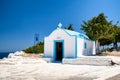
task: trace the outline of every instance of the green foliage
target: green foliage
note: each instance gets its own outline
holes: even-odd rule
[[[107,21],[106,17],[107,18],[104,14],[105,13],[100,13],[97,17],[93,17],[93,18],[87,21],[83,21],[83,24],[81,24],[82,28],[81,26],[81,30],[85,31],[87,36],[91,39],[94,40],[98,40],[100,43],[100,45],[107,45],[111,43],[118,43],[116,42],[120,41],[120,36],[119,38],[120,34],[120,27],[116,25],[112,24],[112,21]]]
[[[81,24],[82,28],[81,26],[81,30],[83,30],[87,33],[85,34],[88,35],[90,39],[94,40],[98,40],[102,38],[103,38],[104,34],[105,31],[106,33],[106,28],[110,26],[111,24],[111,20],[109,23],[106,19],[106,15],[105,17],[103,13],[100,14],[96,17],[94,17],[90,20],[86,21],[88,22],[84,21],[83,20],[83,24]]]
[[[27,53],[43,53],[44,49],[44,43],[42,42],[37,43],[35,46],[32,46],[22,51],[25,51]]]
[[[73,24],[69,24],[69,26],[67,27],[64,28],[70,30],[74,31]]]
[[[83,20],[83,24],[81,24],[82,28],[81,26],[81,30],[83,30],[87,33],[85,34],[88,35],[90,39],[94,40],[98,40],[100,43],[104,44],[111,41],[107,40],[110,36],[108,36],[108,32],[106,32],[107,28],[111,26],[111,20],[109,23],[106,19],[107,17],[102,13],[101,13],[96,17],[91,18],[93,19],[86,21],[88,22],[84,21]],[[104,40],[108,41],[106,42],[101,42]]]
[[[113,25],[112,33],[113,31],[112,41],[114,44],[114,48],[117,49],[118,47],[117,42],[120,42],[120,27],[116,25]]]

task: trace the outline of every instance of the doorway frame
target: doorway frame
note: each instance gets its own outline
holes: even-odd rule
[[[54,40],[54,44],[53,48],[54,46],[53,50],[54,48],[53,53],[53,60],[56,61],[57,61],[56,58],[56,42],[62,42],[62,60],[64,57],[64,40]]]

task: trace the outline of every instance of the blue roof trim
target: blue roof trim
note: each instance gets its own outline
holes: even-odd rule
[[[86,35],[78,32],[77,32],[64,29],[63,29],[65,32],[72,36],[77,36],[77,38],[88,39],[90,38]]]
[[[49,37],[54,31],[59,29],[64,31],[70,36],[76,36],[78,38],[85,39],[83,40],[95,41],[90,39],[88,39],[90,38],[86,35],[78,32],[65,29],[59,28],[55,29],[49,36],[46,37]]]
[[[90,38],[86,35],[78,32],[65,29],[61,29],[64,30],[68,35],[73,36],[77,36],[75,37],[80,38],[86,40],[93,41],[94,43],[94,40],[88,39]]]

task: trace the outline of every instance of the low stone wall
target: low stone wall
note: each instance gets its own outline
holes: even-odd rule
[[[33,58],[25,57],[27,58],[20,56],[15,56],[11,58],[5,58],[0,60],[0,66],[2,64],[15,65],[28,64],[37,64],[48,63],[46,61],[40,58]]]
[[[62,61],[63,64],[69,64],[82,65],[89,65],[102,66],[108,66],[112,65],[112,59],[108,57],[104,57],[94,56],[87,56],[87,57],[73,58],[74,59],[68,58],[64,58]]]
[[[116,65],[120,65],[120,57],[108,56],[81,56],[83,57],[75,58],[63,58],[62,61],[63,64],[67,64],[78,65],[89,65],[102,66],[108,66],[116,64]],[[41,58],[48,63],[54,62],[53,61],[53,59],[51,58]]]
[[[103,52],[99,55],[104,56],[115,56],[120,57],[120,51],[111,51],[113,52],[105,51],[107,52]]]

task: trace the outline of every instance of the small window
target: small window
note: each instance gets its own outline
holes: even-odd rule
[[[84,47],[86,50],[87,46],[86,41],[84,44]]]

